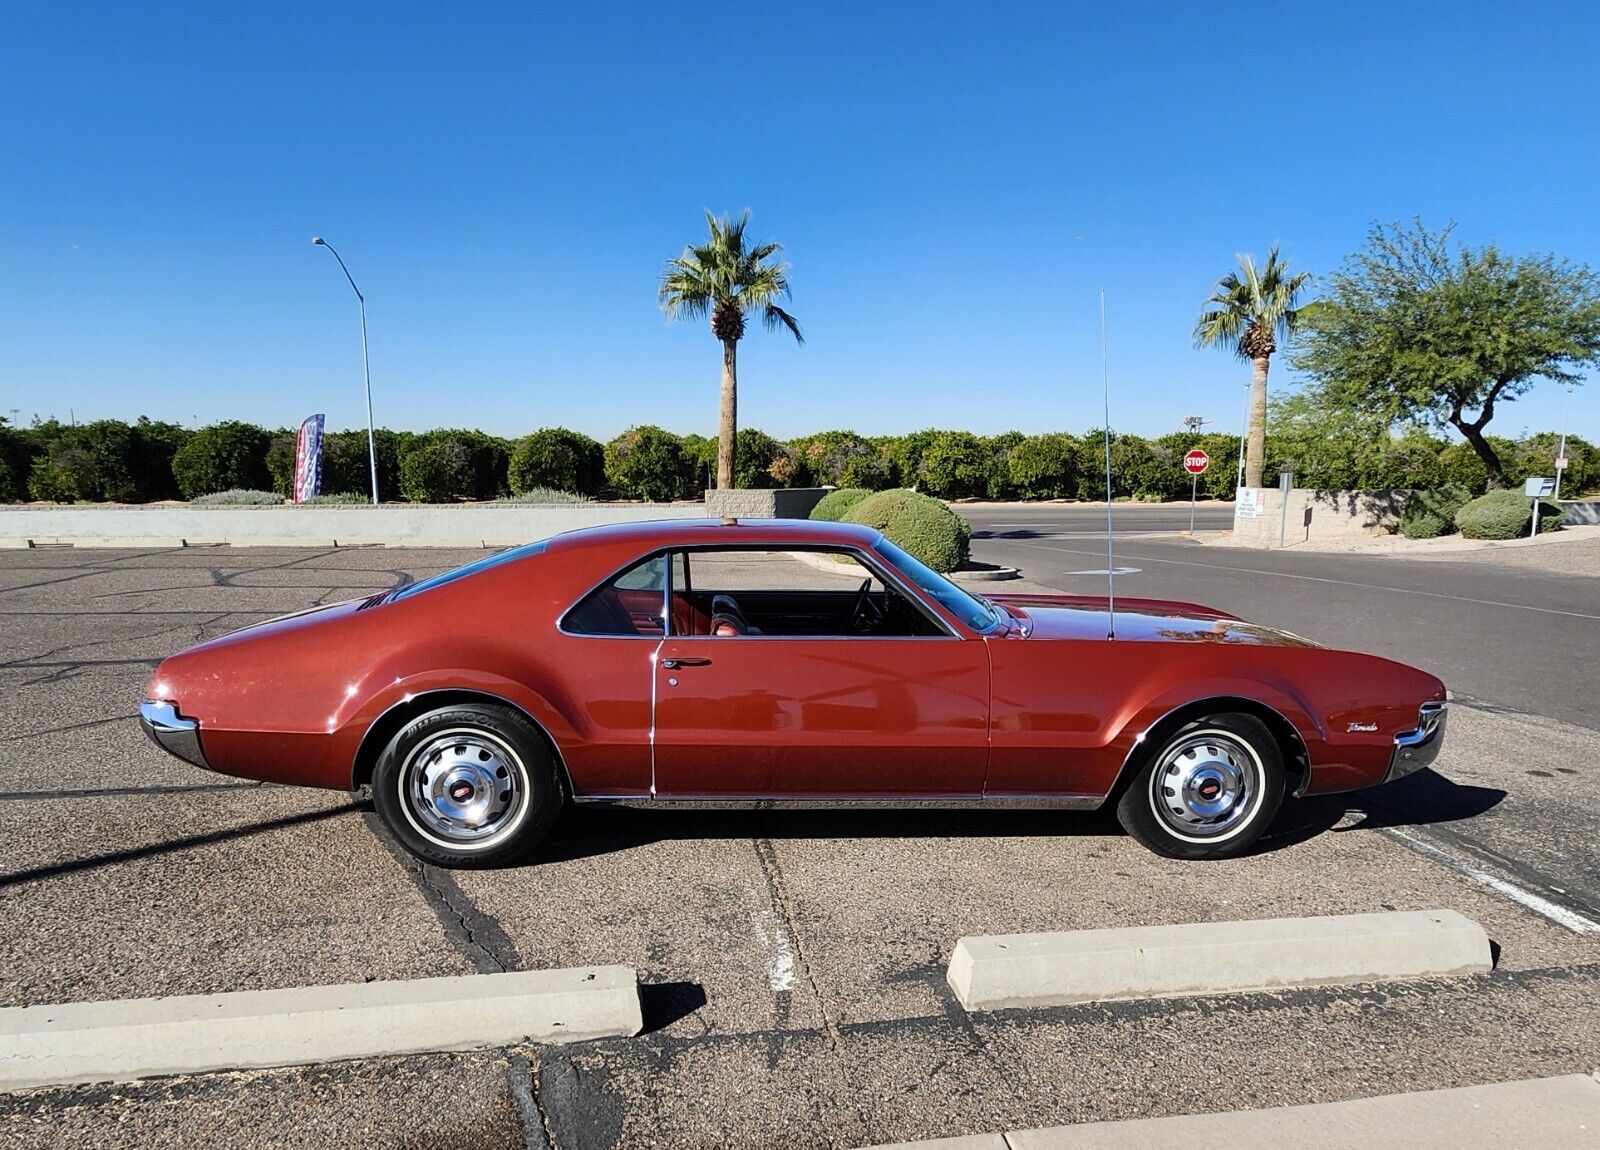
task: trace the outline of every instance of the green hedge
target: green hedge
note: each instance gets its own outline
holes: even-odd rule
[[[813,508],[809,516],[811,520],[830,521],[841,521],[863,500],[873,493],[863,488],[847,488],[836,489],[823,496]]]
[[[902,486],[939,498],[1101,499],[1105,496],[1101,433],[980,434],[929,428],[898,436],[869,436],[841,428],[781,442],[757,428],[739,431],[735,481],[741,487],[835,486],[880,491]],[[195,431],[143,418],[131,424],[109,419],[73,427],[50,420],[24,428],[0,425],[0,499],[148,501],[237,488],[261,488],[291,494],[294,432],[231,422]],[[633,428],[605,446],[574,431],[548,427],[512,441],[463,428],[418,433],[376,429],[377,464],[382,498],[488,499],[540,486],[594,496],[695,498],[714,477],[716,441],[700,434],[679,436],[659,428]],[[1267,476],[1292,459],[1298,485],[1311,488],[1441,490],[1459,485],[1475,495],[1486,488],[1485,470],[1469,446],[1416,432],[1375,442],[1347,428],[1284,420],[1268,439]],[[1153,439],[1117,432],[1111,442],[1116,498],[1186,499],[1191,484],[1179,461],[1194,446],[1205,449],[1213,462],[1197,486],[1202,497],[1233,498],[1239,438],[1233,434],[1176,432]],[[324,435],[322,493],[369,497],[371,481],[366,430],[352,429]],[[1517,440],[1491,437],[1512,483],[1552,472],[1559,436],[1543,431]],[[1600,488],[1600,451],[1580,437],[1568,437],[1563,496],[1576,497]]]
[[[1399,522],[1400,533],[1409,538],[1420,539],[1435,538],[1455,531],[1455,516],[1471,499],[1471,494],[1463,485],[1449,484],[1439,488],[1416,491],[1408,501]]]
[[[535,432],[517,442],[509,461],[509,485],[511,493],[519,495],[541,488],[591,496],[598,494],[605,482],[604,449],[600,443],[581,434],[560,428],[547,428]]]
[[[690,498],[697,489],[698,464],[679,437],[656,426],[646,425],[631,428],[608,443],[604,450],[605,473],[609,485],[620,497],[658,501],[667,501]]]
[[[943,502],[907,489],[893,489],[875,493],[859,501],[846,516],[846,521],[871,527],[936,571],[945,572],[953,571],[968,559],[970,551],[971,524]]]
[[[1527,535],[1531,527],[1532,501],[1519,490],[1502,489],[1489,492],[1465,504],[1455,515],[1454,521],[1463,536],[1470,539],[1505,540]],[[1540,500],[1540,533],[1561,529],[1563,516],[1562,508],[1551,499]]]

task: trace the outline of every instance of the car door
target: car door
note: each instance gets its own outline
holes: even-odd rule
[[[865,798],[875,796],[977,797],[982,794],[988,754],[989,665],[984,643],[940,624],[919,635],[670,634],[661,642],[655,666],[653,763],[656,794],[662,797]],[[815,555],[810,578],[793,554],[779,558],[802,606],[830,593],[853,597],[865,572],[850,563]],[[775,606],[783,586],[721,587],[708,574],[712,556],[699,551],[692,556],[695,596],[709,600],[720,592],[761,601],[760,618],[770,621],[789,617]],[[832,561],[839,571],[816,566]]]

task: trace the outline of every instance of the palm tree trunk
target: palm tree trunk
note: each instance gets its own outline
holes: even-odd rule
[[[719,437],[717,459],[717,489],[722,490],[733,489],[737,415],[737,390],[736,341],[726,339],[723,343],[723,362],[721,382],[719,421]]]
[[[1254,358],[1245,470],[1245,487],[1260,488],[1262,483],[1265,449],[1265,430],[1267,407],[1267,383],[1269,359],[1265,356]]]

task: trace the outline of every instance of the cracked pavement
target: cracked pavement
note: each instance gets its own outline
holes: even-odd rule
[[[168,551],[35,550],[0,554],[0,954],[0,1004],[42,1003],[609,963],[638,968],[646,1031],[639,1039],[385,1059],[0,1096],[0,1144],[21,1147],[105,1146],[832,1147],[1218,1108],[1214,1084],[1227,1083],[1227,1107],[1279,1105],[1590,1070],[1600,1064],[1600,935],[1574,933],[1394,838],[1390,832],[1483,844],[1474,863],[1592,914],[1597,732],[1552,717],[1460,706],[1438,768],[1385,791],[1291,805],[1256,856],[1207,866],[1156,859],[1096,815],[982,812],[569,812],[536,863],[497,872],[444,872],[404,854],[351,795],[263,785],[208,774],[162,754],[141,735],[133,712],[151,666],[173,649],[252,621],[422,578],[482,552],[193,548]],[[1500,950],[1495,972],[1471,979],[966,1015],[943,981],[951,945],[966,934],[1419,908],[1449,905],[1481,921]],[[1384,620],[1403,642],[1406,618]]]

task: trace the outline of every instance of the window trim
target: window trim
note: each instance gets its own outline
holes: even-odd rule
[[[862,640],[928,640],[951,639],[961,641],[967,638],[921,592],[875,552],[855,544],[808,544],[786,547],[757,542],[746,544],[680,544],[653,548],[615,570],[575,599],[558,618],[557,629],[561,634],[584,639],[634,639],[660,643],[670,639],[715,639],[727,637],[676,634],[672,625],[673,564],[670,557],[675,553],[752,551],[774,553],[795,552],[849,554],[887,586],[892,586],[938,629],[939,634],[900,636],[846,635],[752,635],[734,636],[741,639],[793,641]],[[588,598],[634,568],[656,557],[666,557],[662,605],[663,635],[592,634],[569,630],[565,624],[571,613]]]

